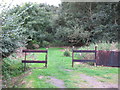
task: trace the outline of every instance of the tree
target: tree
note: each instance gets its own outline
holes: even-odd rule
[[[83,44],[89,44],[91,42],[96,42],[100,40],[101,41],[107,41],[112,42],[112,41],[116,42],[117,40],[117,32],[119,28],[118,22],[118,18],[117,11],[119,10],[116,10],[118,3],[112,3],[106,2],[102,3],[98,2],[93,3],[89,2],[80,3],[76,2],[72,3],[73,2],[63,2],[61,6],[61,13],[60,11],[58,20],[56,20],[58,28],[60,25],[61,32],[69,32],[69,34],[65,36],[69,36],[69,38],[65,40],[67,41],[65,42],[72,41],[69,43],[72,43],[74,45],[79,45],[79,46]],[[56,29],[59,36],[60,36],[59,33],[60,30]],[[71,32],[74,34],[69,35],[70,33]],[[61,37],[57,37],[59,38],[63,41]],[[62,26],[64,29],[61,29]],[[65,30],[65,28],[66,28],[68,29]],[[63,33],[62,35],[64,35]]]
[[[52,15],[54,10],[52,9],[55,8],[48,5],[42,4],[27,3],[21,6],[17,6],[5,11],[1,13],[3,19],[2,28],[2,42],[1,40],[2,46],[0,49],[1,49],[3,58],[8,56],[13,52],[19,47],[29,45],[31,43],[36,43],[40,45],[41,46],[45,46],[42,44],[45,44],[50,41],[52,41],[53,35],[51,34],[53,34],[51,22],[52,18],[51,15]]]
[[[26,38],[21,34],[24,32],[25,28],[24,28],[20,25],[19,21],[21,17],[17,17],[19,16],[15,13],[16,10],[17,12],[18,8],[16,8],[13,10],[14,9],[8,10],[7,10],[1,13],[2,19],[2,24],[1,22],[2,28],[2,34],[1,36],[2,40],[0,41],[1,45],[0,49],[2,53],[2,56],[3,58],[8,56],[15,51],[15,49],[19,47],[24,45],[26,41],[25,42]],[[13,13],[12,13],[13,11],[15,12]]]

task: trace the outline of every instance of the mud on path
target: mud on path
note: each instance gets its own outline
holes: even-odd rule
[[[66,88],[64,84],[64,81],[51,76],[39,76],[38,78],[40,79],[47,78],[46,81],[46,82],[51,84],[57,87],[58,88]]]
[[[79,74],[79,78],[80,76],[79,81],[81,81],[80,84],[79,82],[77,86],[80,88],[118,88],[118,84],[113,84],[105,82],[102,82],[98,80],[98,78],[91,76],[90,76],[83,74]],[[66,88],[66,87],[63,80],[58,79],[52,76],[40,76],[37,78],[41,79],[46,78],[45,82],[49,83],[57,87],[58,88]]]
[[[49,79],[45,81],[49,83],[50,83],[59,88],[65,88],[64,83],[65,82],[59,79],[54,78],[56,77],[49,76],[48,77]]]

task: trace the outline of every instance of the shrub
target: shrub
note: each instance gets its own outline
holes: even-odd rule
[[[3,19],[2,23],[2,30],[0,34],[1,42],[0,40],[1,45],[0,50],[2,53],[2,58],[6,58],[7,57],[11,54],[18,48],[24,46],[25,43],[26,45],[26,37],[27,36],[23,35],[23,33],[26,29],[19,25],[18,23],[20,19],[21,18],[17,18],[16,19],[17,15],[12,15],[9,13],[2,13],[3,18],[3,17],[5,18],[7,19]]]
[[[28,49],[38,49],[40,47],[38,41],[37,43],[34,39],[33,41],[28,41],[26,47]]]
[[[2,75],[5,77],[2,79],[8,79],[15,76],[20,75],[23,71],[24,67],[20,60],[13,60],[9,58],[5,58],[3,59],[2,68]]]
[[[69,45],[65,44],[67,43],[60,40],[54,40],[51,44],[51,46],[57,47],[60,46],[58,47],[67,46]]]
[[[120,43],[119,43],[117,44],[116,45],[116,49],[117,47],[120,51]]]
[[[94,62],[85,62],[89,65],[94,66]]]
[[[33,42],[32,41],[28,41],[26,47],[28,49],[35,49],[34,45],[33,47]]]
[[[69,51],[65,51],[64,54],[64,56],[69,57],[70,56],[70,52]]]
[[[51,44],[47,41],[43,41],[42,46],[43,47],[47,47]]]

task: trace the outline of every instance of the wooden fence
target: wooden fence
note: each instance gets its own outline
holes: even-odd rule
[[[47,67],[47,60],[48,54],[48,50],[22,50],[24,51],[21,51],[25,53],[25,59],[21,61],[23,62],[21,63],[24,63],[24,72],[26,68],[26,63],[45,63],[45,67]],[[45,60],[40,61],[38,60],[26,60],[26,58],[27,54],[26,53],[42,53],[46,53]]]
[[[97,52],[97,46],[95,46],[95,50],[72,50],[72,68],[74,66],[74,62],[94,62],[94,65],[96,65]],[[78,59],[74,59],[74,53],[94,53],[95,58],[92,60],[84,60]]]
[[[95,50],[72,50],[72,68],[74,66],[74,62],[94,62],[95,67],[97,65],[103,66],[107,66],[120,67],[120,51],[111,51],[101,50],[97,50],[97,46],[96,45]],[[74,59],[74,53],[94,53],[95,56],[94,60],[86,60]]]
[[[97,52],[97,56],[96,63],[97,65],[108,66],[120,67],[120,51],[110,51],[100,50],[98,51]]]

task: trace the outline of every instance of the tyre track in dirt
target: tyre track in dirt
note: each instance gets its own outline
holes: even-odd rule
[[[112,84],[104,82],[101,82],[97,80],[97,78],[85,75],[86,74],[81,74],[79,75],[81,79],[81,80],[85,80],[88,84],[88,87],[91,86],[94,88],[118,88],[118,85],[116,84]]]

